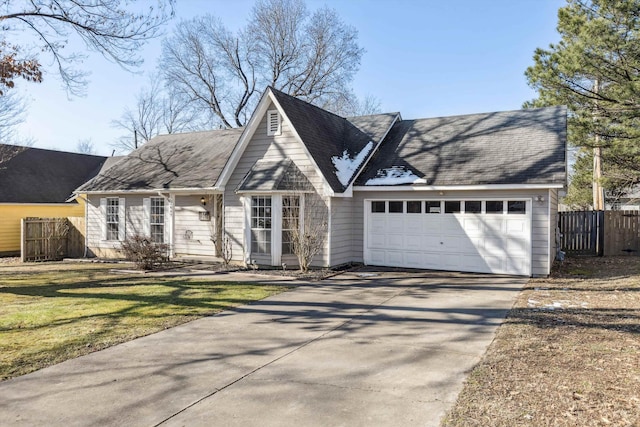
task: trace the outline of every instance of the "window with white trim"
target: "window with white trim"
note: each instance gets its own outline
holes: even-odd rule
[[[152,240],[157,243],[164,243],[165,214],[165,202],[163,197],[152,197],[150,200],[150,236]]]
[[[252,253],[259,254],[271,254],[271,232],[272,212],[271,203],[272,201],[270,196],[253,196],[251,200],[251,247]]]
[[[276,110],[268,110],[267,113],[267,135],[270,136],[281,135],[281,118],[279,112]]]
[[[105,214],[106,228],[106,234],[105,236],[106,240],[119,240],[119,198],[115,197],[107,197],[106,200],[106,210]]]
[[[287,255],[294,254],[293,247],[294,232],[300,228],[300,196],[282,196],[282,254]]]

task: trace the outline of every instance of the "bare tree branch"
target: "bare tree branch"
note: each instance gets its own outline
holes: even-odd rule
[[[73,68],[85,56],[78,53],[64,54],[70,36],[76,36],[91,50],[99,53],[109,60],[127,69],[139,66],[143,60],[140,54],[141,47],[146,41],[159,35],[163,26],[173,15],[174,0],[160,0],[153,2],[148,1],[135,3],[124,0],[59,0],[55,1],[39,0],[22,1],[10,0],[0,0],[0,25],[3,31],[2,39],[8,38],[12,33],[33,34],[39,53],[50,55],[67,90],[72,94],[81,94],[86,84],[86,73]],[[31,54],[29,46],[9,46],[5,40],[0,40],[4,56],[0,55],[0,88],[12,88],[17,77],[37,82],[42,80],[42,68],[35,55]],[[11,55],[6,54],[11,49]]]
[[[217,18],[208,15],[181,22],[171,37],[165,40],[160,64],[166,85],[188,94],[190,100],[204,108],[225,127],[244,126],[260,95],[260,89],[268,85],[331,110],[350,92],[349,85],[358,69],[363,51],[357,44],[357,30],[343,23],[334,10],[323,8],[309,15],[302,0],[259,0],[252,11],[247,27],[234,34]]]

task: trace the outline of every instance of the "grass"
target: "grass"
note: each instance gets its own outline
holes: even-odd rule
[[[53,364],[168,328],[239,305],[261,299],[287,289],[281,286],[171,277],[152,277],[138,273],[116,274],[110,272],[114,265],[79,263],[43,263],[45,264],[8,265],[0,264],[0,379],[5,379],[25,374]]]
[[[446,426],[640,426],[640,257],[618,257],[613,258],[571,258],[556,269],[550,278],[531,280],[522,293],[483,359],[471,373],[454,407],[442,423]]]

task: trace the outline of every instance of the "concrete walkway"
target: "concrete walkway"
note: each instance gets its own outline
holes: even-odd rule
[[[458,395],[467,374],[480,359],[526,279],[464,274],[427,272],[409,273],[388,271],[368,274],[349,273],[312,285],[304,285],[289,292],[53,366],[34,373],[0,383],[0,420],[4,425],[91,426],[290,426],[389,426],[408,425],[437,426]]]

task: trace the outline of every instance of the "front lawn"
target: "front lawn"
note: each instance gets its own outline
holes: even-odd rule
[[[282,286],[232,282],[174,277],[150,277],[139,273],[115,274],[110,271],[114,265],[82,263],[44,263],[40,264],[0,264],[0,379],[5,379],[31,372],[53,364],[184,323],[235,306],[261,299],[287,289]]]
[[[471,372],[453,410],[442,424],[447,426],[640,426],[640,257],[614,257],[610,258],[569,258],[547,279],[533,279],[523,291],[479,365]]]

